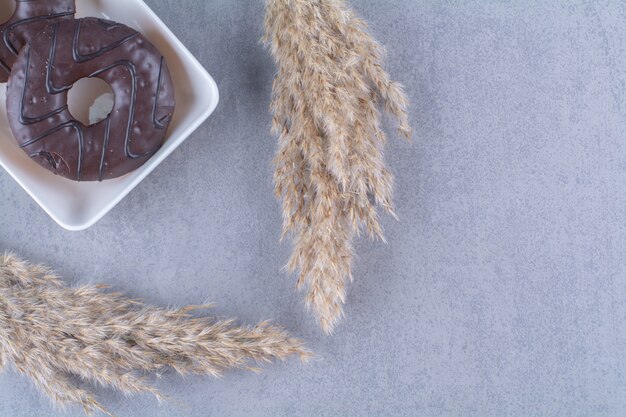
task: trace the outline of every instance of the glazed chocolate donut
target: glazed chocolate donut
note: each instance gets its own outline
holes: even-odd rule
[[[11,18],[0,26],[0,82],[7,82],[13,64],[17,58],[19,52],[29,39],[43,31],[47,24],[66,19],[73,19],[75,12],[75,0],[16,0],[16,8],[14,13]]]
[[[94,18],[85,18],[54,23],[24,47],[14,65],[7,87],[7,111],[11,128],[20,147],[42,166],[59,175],[76,181],[99,181],[119,177],[140,167],[161,147],[175,106],[174,88],[164,58],[152,44],[136,31],[120,23]],[[67,104],[67,93],[75,82],[84,77],[98,77],[109,84],[115,96],[113,108],[107,118],[93,125],[85,126],[70,114]]]

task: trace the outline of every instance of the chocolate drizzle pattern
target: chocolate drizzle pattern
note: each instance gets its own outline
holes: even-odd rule
[[[111,44],[101,48],[97,51],[91,54],[83,55],[79,52],[79,45],[81,29],[81,22],[80,20],[76,23],[73,45],[73,57],[74,61],[79,63],[88,61],[98,57],[116,48],[126,42],[138,36],[138,33],[131,34],[121,39],[117,40]],[[116,24],[109,25],[105,23],[102,23],[107,30],[116,29],[120,27],[120,25]]]
[[[11,127],[20,146],[41,165],[59,175],[78,181],[100,181],[121,176],[138,168],[161,147],[175,106],[174,91],[167,66],[161,54],[139,33],[121,24],[94,18],[57,22],[26,46],[22,50],[14,65],[7,89],[7,109]],[[112,111],[105,120],[90,126],[85,126],[73,118],[67,107],[67,92],[77,80],[87,77],[97,77],[109,83],[115,95],[115,103]]]
[[[14,13],[8,21],[0,25],[0,38],[3,40],[0,43],[0,82],[6,82],[10,74],[13,65],[20,51],[30,38],[44,31],[47,25],[53,23],[63,20],[73,19],[75,12],[75,0],[40,0],[16,1],[16,8]]]

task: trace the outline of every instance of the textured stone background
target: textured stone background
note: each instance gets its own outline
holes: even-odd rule
[[[148,395],[128,399],[104,389],[98,393],[118,416],[267,416],[464,416],[566,416],[621,417],[626,415],[626,190],[625,159],[626,3],[622,1],[423,1],[351,0],[388,51],[390,73],[406,85],[412,102],[412,121],[419,135],[412,145],[392,137],[387,155],[397,179],[398,223],[385,218],[388,245],[361,240],[357,245],[359,257],[344,321],[333,338],[323,336],[294,291],[294,278],[280,272],[290,250],[289,242],[278,246],[281,213],[272,193],[270,161],[276,147],[267,110],[274,67],[259,41],[262,31],[262,1],[147,0],[153,8],[216,78],[223,98],[217,111],[196,133],[101,222],[84,233],[68,233],[57,226],[6,173],[0,171],[0,249],[12,249],[31,260],[49,263],[72,282],[102,282],[162,306],[216,301],[215,314],[253,322],[271,317],[308,341],[318,358],[306,366],[295,360],[268,367],[260,376],[236,371],[219,380],[169,375],[157,385],[177,400],[160,405]],[[0,376],[0,415],[16,417],[57,415],[27,380],[10,369]],[[80,409],[59,415],[81,416]]]

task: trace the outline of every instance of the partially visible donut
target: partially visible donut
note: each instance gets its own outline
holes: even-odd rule
[[[175,107],[174,89],[165,60],[156,48],[138,32],[120,23],[94,18],[85,18],[57,22],[23,48],[13,67],[7,88],[7,111],[11,128],[20,147],[42,166],[59,175],[76,181],[99,181],[119,177],[140,167],[161,147]],[[106,119],[86,127],[70,114],[67,104],[67,93],[75,82],[85,77],[98,77],[109,84],[115,96],[113,109]]]
[[[46,25],[60,20],[69,19],[73,19],[76,9],[74,0],[16,0],[16,8],[14,13],[8,21],[0,25],[0,82],[6,82],[11,71],[12,66],[16,59],[21,49],[31,37],[36,35],[43,31]]]

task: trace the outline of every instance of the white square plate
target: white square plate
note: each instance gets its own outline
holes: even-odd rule
[[[151,41],[165,57],[175,89],[176,107],[163,147],[139,169],[123,177],[102,182],[74,182],[55,175],[36,164],[19,148],[8,125],[5,100],[6,84],[0,84],[0,164],[52,218],[63,228],[74,231],[83,230],[91,226],[99,220],[117,204],[187,138],[216,108],[219,97],[217,85],[209,74],[147,5],[141,0],[76,0],[77,17],[95,16],[121,22],[139,31]],[[5,0],[0,0],[0,5],[10,4]]]

